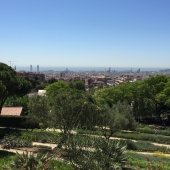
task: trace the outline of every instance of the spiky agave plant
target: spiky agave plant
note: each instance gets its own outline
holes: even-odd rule
[[[50,156],[47,154],[35,154],[27,152],[26,152],[22,154],[17,153],[15,158],[13,162],[11,164],[8,169],[11,170],[49,170],[49,163],[52,158],[52,156]]]
[[[126,146],[123,146],[120,142],[116,141],[111,141],[105,140],[97,144],[96,147],[96,151],[95,153],[97,161],[99,165],[102,169],[111,170],[115,170],[122,169],[122,168],[125,164],[127,159],[126,156]]]
[[[103,140],[99,140],[94,138],[94,142],[90,143],[93,145],[90,147],[88,147],[88,140],[92,140],[93,139],[87,139],[87,141],[82,143],[81,142],[73,141],[75,140],[70,141],[69,150],[69,159],[72,164],[75,168],[75,169],[88,170],[122,170],[124,167],[126,163],[127,158],[126,157],[126,146],[122,143],[118,141],[112,141],[104,139]]]

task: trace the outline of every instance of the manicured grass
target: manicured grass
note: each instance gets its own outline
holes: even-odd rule
[[[157,156],[158,155],[152,156],[144,155],[132,153],[127,153],[128,157],[127,166],[130,167],[134,168],[136,170],[170,170],[170,158],[164,157],[159,155]]]

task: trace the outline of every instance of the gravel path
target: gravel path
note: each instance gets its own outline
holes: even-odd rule
[[[129,151],[127,152],[138,154],[146,155],[155,156],[160,156],[158,155],[166,157],[170,157],[170,154],[159,153],[155,152],[139,152],[133,151]],[[0,150],[6,151],[14,153],[20,153],[18,154],[28,153],[26,152],[28,151],[23,150],[17,149],[3,149],[0,145]],[[51,147],[51,149],[53,149],[58,146],[56,144],[44,143],[33,142],[33,145],[36,146],[44,146]],[[93,152],[94,150],[94,148],[83,148],[86,150]],[[58,160],[62,161],[64,160],[60,158],[56,158],[56,160]],[[31,154],[32,153],[34,153],[29,151],[27,152]]]

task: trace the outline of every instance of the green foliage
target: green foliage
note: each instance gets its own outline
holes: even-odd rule
[[[18,82],[17,81],[16,74],[14,70],[10,67],[5,64],[1,63],[0,64],[0,90],[1,88],[0,93],[1,91],[0,98],[0,106],[1,108],[4,103],[7,97],[11,96],[11,95],[15,94],[15,92],[17,85]]]
[[[48,102],[50,107],[49,110],[50,110],[48,115],[50,119],[50,123],[49,123],[51,127],[59,127],[65,133],[69,133],[69,131],[80,126],[86,128],[90,128],[95,125],[96,119],[95,119],[97,107],[94,102],[91,96],[87,94],[84,90],[85,90],[83,82],[79,80],[75,80],[77,81],[72,81],[68,83],[63,81],[59,81],[54,83],[46,87],[47,92]]]
[[[94,116],[99,116],[95,113],[97,112],[97,108],[96,106],[90,97],[83,92],[73,89],[60,89],[58,94],[54,97],[52,98],[51,105],[51,113],[50,111],[49,116],[51,119],[51,126],[54,127],[58,127],[66,134],[70,133],[70,132],[73,128],[84,127],[94,127],[96,122],[96,117]]]
[[[155,118],[160,119],[158,120],[165,119],[169,121],[167,116],[169,112],[170,108],[169,90],[170,88],[170,80],[167,76],[157,75],[158,76],[153,76],[145,80],[132,83],[125,83],[125,84],[114,87],[107,88],[96,90],[94,93],[94,97],[98,103],[99,105],[103,105],[107,104],[111,107],[115,104],[119,102],[123,103],[125,102],[130,105],[132,106],[133,115],[135,116],[136,120],[137,120],[141,121],[147,118],[153,119],[153,123]]]
[[[21,139],[14,135],[6,135],[2,141],[1,142],[2,148],[7,149],[19,148],[26,147],[30,147],[31,145],[31,144],[30,140],[25,140]]]
[[[131,168],[129,169],[133,169],[137,170],[140,169],[144,170],[148,169],[146,170],[170,170],[170,159],[163,156],[164,157],[158,156],[152,156],[139,154],[131,153],[127,153],[128,157],[127,166]]]
[[[106,140],[101,143],[99,143],[96,147],[96,151],[95,156],[96,154],[97,161],[99,164],[101,168],[101,169],[105,169],[105,168],[109,170],[112,169],[120,169],[124,166],[126,162],[126,158],[125,154],[126,148],[125,146],[121,146],[120,142],[114,142],[106,141]]]
[[[0,63],[0,110],[8,97],[15,95],[23,95],[27,93],[30,89],[30,83],[26,80],[25,79],[20,77],[16,75],[16,73],[12,68],[7,65],[3,63]]]
[[[69,84],[70,88],[79,90],[84,91],[85,91],[85,85],[84,81],[80,80],[73,80],[69,82]]]
[[[108,107],[101,113],[100,124],[101,129],[104,131],[104,136],[107,138],[111,137],[114,133],[123,129],[123,130],[127,129],[131,129],[131,130],[135,128],[136,124],[135,120],[132,115],[130,106],[126,104],[118,103],[114,105],[113,104],[112,108]]]
[[[97,101],[99,104],[106,105],[106,104],[110,106],[111,107],[113,107],[111,106],[118,103],[118,102],[122,103],[126,103],[131,104],[131,102],[133,98],[132,90],[133,88],[131,84],[129,83],[125,83],[127,84],[123,84],[115,87],[106,88],[97,90],[94,92],[94,97]]]
[[[23,140],[28,140],[34,142],[50,143],[57,143],[57,142],[59,139],[59,134],[54,132],[39,131],[33,130],[35,131],[24,131],[20,132],[19,138]]]
[[[61,89],[68,89],[69,87],[68,83],[64,81],[59,81],[54,83],[53,83],[47,86],[46,88],[47,96],[52,97],[54,97],[59,94]]]
[[[170,138],[169,136],[165,136],[157,134],[158,135],[152,134],[141,133],[135,132],[131,133],[123,132],[118,132],[114,134],[114,137],[116,137],[128,139],[140,140],[145,141],[149,141],[159,143],[170,144]]]
[[[24,166],[24,165],[19,169],[16,168],[19,167],[14,165],[18,163],[19,162],[15,160],[20,158],[16,158],[19,156],[17,155],[16,154],[5,151],[0,151],[0,169],[3,170],[15,170],[15,169],[19,170],[23,169],[22,170],[35,170],[33,169],[29,169],[30,167],[29,166],[27,162],[25,165],[27,164],[28,165],[27,167],[28,169],[26,169]],[[71,167],[72,166],[66,163],[68,162],[64,163],[66,162],[61,162],[54,160],[50,159],[47,167],[44,168],[48,168],[45,170],[73,170],[73,168]],[[30,165],[32,161],[33,163],[33,158],[32,160],[26,158],[30,163]],[[20,159],[19,163],[23,162]]]
[[[82,170],[96,169],[103,170],[101,169],[111,170],[122,169],[126,162],[126,158],[125,153],[126,147],[121,145],[119,142],[111,142],[107,140],[97,141],[96,139],[95,142],[93,144],[92,148],[83,147],[77,143],[79,141],[75,140],[72,140],[75,138],[70,138],[68,142],[67,148],[68,150],[68,157],[72,164],[76,169],[84,169]]]
[[[156,117],[160,119],[160,117],[163,108],[161,103],[158,99],[162,92],[165,88],[168,82],[168,77],[160,75],[156,75],[158,76],[153,76],[146,80],[134,83],[133,86],[132,95],[133,93],[133,99],[132,103],[134,115],[135,115],[136,119],[141,120],[145,118],[149,118],[154,119],[154,117]]]
[[[0,151],[0,168],[1,170],[5,170],[5,167],[11,163],[13,159],[15,154],[13,153],[12,153],[5,151]]]
[[[74,170],[74,169],[71,165],[66,162],[62,162],[54,160],[52,160],[50,161],[49,170]]]
[[[99,108],[96,103],[96,102],[93,97],[89,94],[85,94],[84,92],[84,101],[82,105],[82,107],[81,114],[79,118],[79,128],[88,129],[94,129],[97,124],[98,126],[99,114]]]
[[[145,141],[141,138],[144,136],[139,137],[136,133],[136,135],[130,135],[130,133],[128,137],[126,136],[127,139],[126,140],[124,135],[124,139],[120,140],[124,145],[127,145],[127,149],[129,150],[133,150],[147,152],[153,152],[157,151],[170,154],[170,149],[165,146],[157,146],[153,144],[149,141],[146,138],[150,135],[148,133],[147,136],[143,139],[146,139]],[[79,145],[88,147],[92,147],[93,145],[93,141],[99,142],[100,141],[104,140],[103,138],[99,137],[98,138],[94,140],[93,137],[93,136],[98,135],[102,136],[101,135],[102,132],[97,131],[96,133],[93,131],[81,131],[81,135],[79,137],[77,136],[76,140],[80,142]],[[157,142],[164,143],[161,140],[156,138],[157,137],[152,138],[151,136],[150,140],[154,140]],[[117,135],[117,133],[113,135],[115,136],[113,137],[117,136],[122,137],[122,135]],[[110,142],[118,141],[116,140],[110,139]],[[133,141],[133,139],[137,139],[140,141]],[[87,139],[87,135],[88,133],[89,137]],[[167,142],[167,141],[168,140],[164,141]],[[151,141],[153,142],[155,141]]]
[[[27,153],[29,152],[26,152],[21,155],[17,153],[17,154],[14,160],[9,167],[9,170],[20,170],[18,169],[25,170],[49,170],[49,166],[51,158],[52,157],[47,154],[43,155],[44,154],[36,154],[38,155]]]
[[[11,107],[15,107],[22,106],[23,108],[23,114],[21,115],[27,115],[28,113],[28,104],[29,100],[27,96],[20,97],[16,96],[14,96],[7,98],[7,100],[5,102],[4,106]]]
[[[130,150],[131,150],[143,152],[158,152],[158,151],[162,153],[166,153],[168,154],[170,153],[170,149],[164,146],[159,146],[153,145],[153,144],[146,141],[141,141],[135,142],[131,140],[126,140],[125,143],[126,141],[127,149]]]
[[[137,132],[144,133],[155,134],[159,135],[170,136],[170,128],[163,129],[161,130],[160,128],[152,126],[153,127],[149,127],[147,126],[145,127],[140,127],[136,129]]]
[[[38,97],[31,98],[29,101],[28,107],[29,111],[28,118],[28,122],[35,123],[33,124],[37,124],[42,128],[47,127],[48,123],[49,106],[48,99],[46,96],[36,96]]]
[[[20,134],[20,130],[7,128],[0,128],[0,140],[2,140],[6,135],[17,134],[17,135]]]
[[[84,102],[83,98],[84,98],[83,94],[80,93],[73,90],[63,90],[61,88],[59,94],[54,97],[51,106],[52,104],[52,109],[50,115],[52,123],[53,126],[56,127],[56,125],[60,127],[60,129],[64,131],[64,133],[66,133],[73,129],[73,128],[78,126],[78,124],[79,118],[81,114],[82,106]]]
[[[17,84],[15,94],[17,96],[23,96],[28,93],[31,89],[31,85],[30,81],[29,81],[22,77],[18,76],[16,77],[17,79]]]

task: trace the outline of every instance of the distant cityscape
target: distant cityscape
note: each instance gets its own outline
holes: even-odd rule
[[[89,71],[106,71],[110,69],[113,73],[113,71],[119,72],[124,71],[129,71],[127,72],[131,71],[135,72],[136,71],[140,68],[141,71],[152,71],[156,72],[154,71],[160,72],[158,71],[166,70],[170,69],[170,68],[154,67],[153,68],[147,67],[78,67],[74,66],[76,67],[69,66],[71,67],[63,66],[46,66],[36,65],[22,66],[18,66],[12,65],[12,67],[16,69],[18,71],[30,71],[32,68],[32,71],[36,72],[37,70],[37,66],[39,66],[39,70],[42,71],[65,71],[67,68],[69,71],[73,71],[77,72],[82,71],[80,72]]]
[[[143,80],[148,78],[151,76],[160,74],[162,75],[166,75],[170,76],[170,69],[150,68],[110,68],[98,67],[94,68],[90,67],[74,67],[69,68],[59,67],[42,67],[42,68],[38,65],[33,67],[33,65],[30,65],[30,67],[22,67],[18,68],[14,67],[19,75],[29,78],[39,79],[44,81],[48,81],[52,79],[57,80],[62,80],[66,81],[75,80],[82,80],[85,84],[86,90],[87,90],[92,87],[95,88],[107,87],[112,86],[116,86],[120,84],[130,82],[134,82],[138,80]]]

